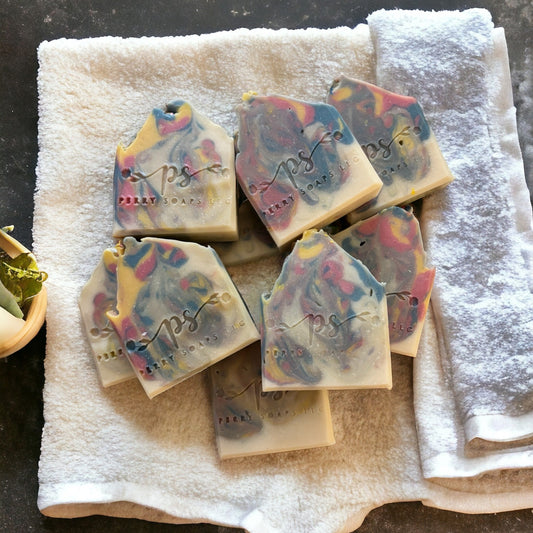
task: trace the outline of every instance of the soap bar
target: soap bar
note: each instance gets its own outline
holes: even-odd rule
[[[452,181],[453,177],[442,155],[434,135],[424,116],[423,110],[415,98],[390,92],[371,84],[341,76],[333,82],[328,95],[328,103],[334,106],[342,116],[384,184],[379,195],[347,216],[350,223],[365,218],[390,206],[410,203],[437,188],[443,187]]]
[[[90,278],[81,290],[78,302],[83,326],[93,354],[99,379],[103,387],[108,387],[136,377],[126,355],[120,339],[108,319],[107,313],[116,309],[117,282],[116,278],[118,255],[116,249],[110,248],[104,251]]]
[[[189,103],[179,100],[167,105],[165,110],[154,109],[132,143],[126,148],[119,144],[116,154],[114,177],[114,205],[115,215],[113,233],[114,237],[151,235],[185,237],[196,240],[233,240],[237,239],[236,202],[236,185],[234,161],[234,142],[223,129],[193,109]]]
[[[225,266],[233,266],[242,264],[272,256],[280,253],[280,251],[262,222],[248,200],[244,200],[239,207],[237,216],[238,224],[239,236],[238,240],[231,242],[213,242],[212,246],[219,256]]]
[[[399,207],[391,207],[334,235],[334,239],[345,250],[354,257],[362,261],[377,279],[385,285],[388,308],[388,316],[391,350],[396,353],[415,357],[416,355],[435,277],[435,268],[426,267],[426,257],[418,222],[411,210],[403,209]]]
[[[286,259],[270,295],[262,295],[262,364],[263,387],[264,391],[298,389],[392,388],[391,364],[385,291],[363,264],[348,254],[324,231],[307,230]]]
[[[118,258],[117,281],[117,313],[108,313],[109,318],[122,341],[129,359],[146,393],[151,398],[260,338],[259,334],[242,299],[216,253],[210,248],[196,243],[146,237],[139,241],[130,236],[123,240],[124,251]]]
[[[261,385],[261,351],[259,343],[255,343],[209,368],[214,422],[218,452],[221,459],[280,452],[331,445],[335,443],[334,438],[327,391],[285,391],[263,392]]]
[[[335,108],[324,103],[309,103],[281,96],[257,96],[251,93],[245,93],[242,104],[237,107],[239,122],[236,164],[237,178],[244,192],[257,212],[278,246],[282,245],[300,236],[304,230],[315,227],[322,227],[342,216],[376,196],[382,184],[359,145]]]

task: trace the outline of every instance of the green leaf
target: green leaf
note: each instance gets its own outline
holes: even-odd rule
[[[19,307],[23,308],[26,302],[40,292],[42,287],[42,283],[47,277],[46,273],[39,271],[36,263],[30,253],[23,253],[14,258],[2,251],[0,254],[0,280],[4,286],[13,296]]]

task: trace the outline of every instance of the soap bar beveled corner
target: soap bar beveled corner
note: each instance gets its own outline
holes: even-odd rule
[[[221,459],[225,459],[271,453],[277,453],[332,445],[335,443],[327,390],[309,391],[285,391],[263,392],[261,380],[261,344],[257,342],[212,366],[208,370],[210,381],[213,415],[218,454]]]
[[[155,107],[129,147],[117,146],[114,175],[114,217],[113,236],[118,239],[129,235],[142,236],[179,237],[201,241],[234,240],[238,237],[234,141],[221,126],[217,125],[194,109],[188,102],[177,100],[166,106],[164,110]]]
[[[436,271],[434,267],[426,267],[426,256],[418,222],[412,211],[397,207],[391,207],[367,219],[357,223],[333,236],[334,240],[351,255],[364,263],[376,278],[385,285],[388,308],[389,336],[392,351],[404,355],[415,357],[417,353],[420,339],[429,303]]]
[[[300,236],[304,230],[315,227],[322,227],[346,214],[374,197],[383,185],[359,145],[335,108],[325,103],[310,103],[282,96],[258,96],[247,92],[237,110],[239,128],[237,139],[236,172],[239,184],[279,247]]]
[[[369,83],[341,76],[332,83],[326,101],[337,109],[362,147],[364,152],[383,183],[383,187],[377,196],[348,215],[347,218],[350,223],[366,218],[390,206],[408,204],[436,189],[444,187],[454,179],[440,150],[436,139],[424,115],[422,108],[415,98],[393,93]]]
[[[151,398],[259,339],[259,333],[241,297],[227,272],[213,249],[196,243],[159,238],[146,237],[138,241],[131,236],[123,240],[124,249],[118,260],[117,279],[117,312],[108,316],[123,343],[128,357],[147,395]]]
[[[81,290],[78,301],[82,323],[85,333],[93,354],[98,376],[104,388],[135,378],[135,374],[125,354],[124,348],[120,339],[113,328],[107,316],[108,312],[116,310],[117,281],[116,277],[118,256],[116,249],[108,248],[103,253],[91,276]]]
[[[375,388],[392,388],[392,382],[386,299],[384,289],[363,264],[347,253],[323,231],[307,230],[285,261],[271,294],[262,296],[262,373],[264,390],[293,390]]]

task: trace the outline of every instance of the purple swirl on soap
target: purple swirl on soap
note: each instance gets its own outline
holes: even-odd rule
[[[132,304],[131,308],[120,321],[115,320],[114,325],[123,341],[131,362],[144,378],[150,380],[155,375],[160,379],[170,381],[193,370],[202,358],[202,348],[210,345],[223,343],[227,330],[222,312],[218,304],[230,295],[216,292],[209,278],[202,273],[193,269],[180,274],[180,270],[191,260],[178,241],[148,240],[139,242],[127,237],[122,270],[131,270],[128,288],[124,290]]]
[[[265,418],[271,424],[282,424],[291,420],[295,414],[314,404],[317,400],[317,393],[293,391],[280,391],[266,392],[262,390],[260,345],[256,343],[221,361],[212,367],[209,372],[211,380],[213,413],[217,434],[228,439],[242,439],[262,432]]]
[[[178,100],[167,105],[165,110],[154,109],[132,143],[126,149],[119,144],[116,154],[114,176],[114,195],[115,215],[114,236],[183,234],[198,231],[204,226],[216,226],[218,216],[224,224],[230,209],[234,205],[235,183],[233,174],[234,164],[234,153],[232,140],[222,129],[197,112],[186,102]],[[191,225],[191,214],[197,215],[195,223]]]

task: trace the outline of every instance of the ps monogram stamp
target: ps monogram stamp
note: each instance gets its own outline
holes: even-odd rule
[[[218,452],[221,459],[287,451],[335,444],[327,391],[264,391],[262,386],[261,369],[261,350],[258,342],[245,348],[238,353],[215,364],[209,370],[214,427],[216,436]]]
[[[444,186],[452,181],[453,177],[441,153],[436,140],[420,106],[415,98],[396,94],[366,82],[341,76],[330,85],[327,102],[336,108],[362,146],[363,151],[383,183],[383,187],[377,196],[347,215],[348,221],[354,223],[393,205],[402,205],[412,202],[433,190]]]

